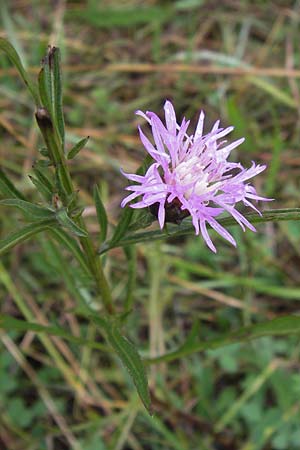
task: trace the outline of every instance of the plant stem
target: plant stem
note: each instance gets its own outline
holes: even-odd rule
[[[37,122],[41,131],[49,153],[50,158],[55,167],[56,173],[60,182],[61,190],[60,195],[62,202],[65,207],[69,207],[76,208],[77,204],[76,194],[70,174],[60,138],[56,129],[53,125],[50,115],[46,108],[38,108],[36,115]],[[98,293],[101,297],[103,303],[106,310],[110,315],[116,312],[112,302],[111,292],[103,270],[101,260],[94,247],[90,236],[79,238],[82,247],[91,273],[95,281]],[[81,228],[87,231],[85,223],[81,216],[76,219],[74,219]]]

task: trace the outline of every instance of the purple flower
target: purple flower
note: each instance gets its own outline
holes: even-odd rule
[[[153,136],[154,146],[148,139],[139,126],[140,138],[147,151],[154,160],[144,176],[122,172],[128,179],[136,183],[125,189],[133,192],[121,202],[121,207],[141,196],[140,201],[129,204],[133,208],[141,208],[150,207],[151,212],[156,213],[161,230],[166,221],[174,221],[169,217],[172,210],[180,213],[182,218],[190,215],[197,235],[201,233],[208,247],[215,253],[216,249],[207,231],[207,223],[235,247],[236,242],[230,233],[216,221],[216,217],[225,211],[232,215],[245,232],[245,227],[256,232],[254,227],[236,208],[236,204],[240,202],[261,214],[251,202],[259,200],[266,201],[270,200],[258,195],[255,188],[247,181],[266,169],[266,165],[256,165],[253,161],[251,167],[246,169],[241,164],[227,161],[231,151],[244,142],[244,137],[228,144],[223,138],[231,132],[234,127],[220,128],[220,121],[216,122],[209,133],[203,135],[204,113],[201,111],[194,135],[188,135],[187,132],[190,121],[182,120],[181,125],[177,124],[174,108],[170,101],[166,101],[164,108],[166,127],[155,113],[138,111],[135,113],[146,119],[151,126]]]

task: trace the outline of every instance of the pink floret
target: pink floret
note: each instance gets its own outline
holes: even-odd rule
[[[188,126],[190,122],[183,119],[180,126],[177,122],[175,111],[171,101],[166,101],[164,106],[165,114],[165,126],[155,113],[136,111],[151,125],[154,144],[150,142],[139,126],[140,138],[145,148],[154,160],[144,176],[122,172],[128,179],[136,183],[125,188],[132,193],[121,202],[122,208],[129,203],[131,208],[141,208],[157,206],[157,218],[162,229],[166,220],[166,211],[171,203],[179,205],[185,216],[190,214],[196,234],[201,234],[209,248],[216,253],[216,249],[207,231],[207,223],[221,236],[235,246],[236,242],[230,233],[216,221],[216,217],[226,211],[237,221],[244,231],[248,227],[251,231],[256,231],[254,227],[236,208],[236,204],[242,203],[260,213],[258,209],[253,205],[252,201],[269,201],[269,199],[259,196],[254,187],[247,181],[265,170],[266,166],[253,163],[251,167],[246,170],[241,164],[227,161],[231,151],[244,142],[244,137],[228,144],[223,138],[232,131],[234,127],[220,128],[220,121],[216,122],[209,133],[203,134],[204,119],[206,115],[201,111],[194,135],[187,135]],[[140,197],[138,202],[130,202]]]

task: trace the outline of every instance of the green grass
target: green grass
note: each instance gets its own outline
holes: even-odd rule
[[[267,164],[268,168],[255,182],[261,193],[275,198],[271,208],[299,208],[299,129],[299,4],[294,2],[180,0],[174,1],[107,1],[45,2],[15,1],[1,3],[1,36],[9,39],[17,49],[30,74],[35,77],[48,44],[59,46],[62,54],[66,140],[69,151],[79,140],[91,136],[85,146],[69,164],[82,204],[87,205],[86,220],[96,244],[100,245],[99,226],[93,200],[93,185],[98,184],[107,211],[109,237],[118,218],[126,182],[119,169],[131,172],[140,167],[145,155],[137,133],[136,109],[151,110],[161,114],[165,98],[173,100],[179,116],[191,117],[194,125],[199,109],[204,108],[209,125],[221,116],[223,124],[235,124],[234,139],[245,135],[246,141],[233,155],[247,165],[253,160]],[[83,308],[87,303],[98,309],[88,277],[66,249],[64,235],[41,232],[37,238],[22,243],[0,258],[0,314],[65,331],[53,336],[34,329],[0,329],[0,448],[11,450],[172,450],[299,450],[300,416],[299,335],[264,337],[251,342],[239,343],[147,366],[152,398],[153,418],[143,409],[127,371],[107,347],[95,323],[85,320]],[[256,234],[231,228],[238,245],[236,250],[214,235],[219,253],[211,254],[201,239],[188,235],[137,245],[135,251],[116,248],[104,255],[105,271],[113,288],[112,295],[118,309],[124,304],[133,312],[127,317],[126,332],[145,358],[154,358],[178,347],[184,342],[196,319],[201,323],[198,332],[201,341],[215,340],[233,330],[285,315],[298,313],[300,294],[300,230],[298,221],[258,223]],[[24,196],[42,205],[42,200],[28,177],[42,144],[35,121],[32,101],[18,74],[6,57],[0,54],[0,165]],[[5,238],[24,223],[20,213],[7,206],[0,206],[0,239]],[[97,349],[85,343],[96,341]]]

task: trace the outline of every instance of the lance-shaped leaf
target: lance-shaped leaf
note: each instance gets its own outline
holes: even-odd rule
[[[107,227],[108,221],[106,211],[101,199],[100,193],[98,188],[95,184],[93,193],[96,210],[98,222],[100,227],[100,238],[101,242],[105,241],[107,234]]]
[[[0,241],[0,256],[8,251],[17,245],[27,240],[33,236],[41,232],[46,230],[50,227],[55,226],[55,220],[49,219],[50,220],[39,221],[32,223],[27,226],[20,229],[14,232],[5,238]]]
[[[73,255],[77,260],[84,271],[87,275],[90,275],[90,270],[86,261],[85,256],[77,243],[75,239],[68,234],[61,228],[51,228],[50,232],[54,237],[57,242],[67,248]]]
[[[160,356],[146,360],[148,364],[159,363],[165,361],[172,361],[197,352],[219,348],[232,344],[246,342],[266,336],[283,336],[293,334],[300,334],[300,316],[291,315],[289,316],[283,316],[272,320],[241,328],[232,332],[224,334],[217,338],[204,341],[199,341],[196,337],[197,325],[194,326],[185,343],[175,350]]]
[[[77,225],[68,215],[67,211],[65,208],[61,208],[63,209],[58,210],[56,214],[57,221],[64,227],[66,228],[74,234],[80,237],[87,237],[88,233]]]
[[[39,164],[35,164],[33,168],[33,171],[35,176],[34,177],[29,175],[29,177],[32,182],[47,202],[51,203],[52,201],[53,194],[55,191],[55,187],[51,180],[49,176],[45,175],[47,174],[47,168],[41,168]]]
[[[110,241],[110,246],[114,246],[124,237],[127,232],[132,219],[134,213],[133,209],[128,207],[123,212],[115,229],[112,237]]]
[[[89,341],[85,339],[71,334],[67,332],[64,328],[56,326],[47,326],[14,318],[9,316],[0,314],[0,329],[21,331],[22,332],[32,331],[36,333],[44,333],[48,335],[57,336],[61,337],[73,343],[86,346],[103,351],[107,352],[108,348],[104,345],[100,343],[93,341]]]
[[[5,199],[0,201],[0,205],[14,207],[20,210],[23,214],[25,218],[31,221],[39,220],[44,219],[50,219],[55,217],[54,211],[32,203],[16,198],[11,199]]]
[[[0,167],[0,194],[5,197],[10,197],[18,198],[22,200],[25,200],[25,198],[21,192],[16,188],[6,175]]]
[[[141,357],[135,347],[126,337],[122,335],[119,326],[118,320],[107,318],[100,318],[93,315],[91,317],[94,322],[102,328],[104,329],[107,341],[118,355],[126,369],[127,369],[130,375],[140,397],[147,411],[151,414],[151,402],[146,373]]]
[[[58,48],[49,46],[48,51],[43,61],[43,66],[39,74],[38,80],[39,82],[39,91],[43,106],[49,111],[55,127],[59,133],[62,145],[64,148],[64,140],[65,138],[63,110],[62,103],[62,86],[60,64],[60,52]]]
[[[13,46],[4,38],[0,38],[0,50],[4,51],[8,57],[15,66],[28,89],[32,96],[37,107],[40,103],[39,96],[36,86],[32,82],[29,77],[24,67],[18,54]]]
[[[68,152],[67,159],[73,159],[80,151],[85,146],[89,139],[89,136],[86,137],[81,140]]]

